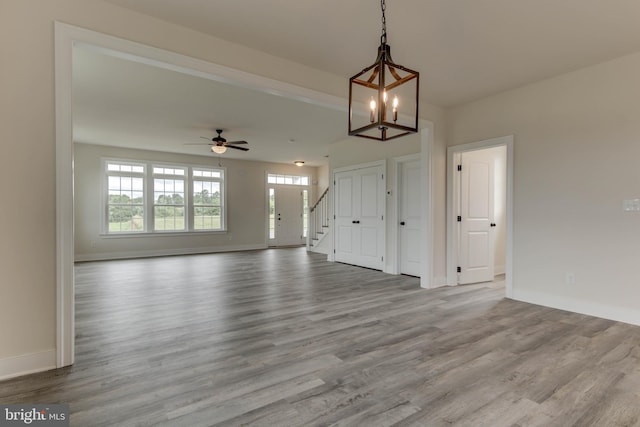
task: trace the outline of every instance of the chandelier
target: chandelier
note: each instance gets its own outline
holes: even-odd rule
[[[349,79],[349,135],[384,141],[400,137],[412,133],[416,133],[418,129],[419,79],[419,73],[393,62],[387,42],[386,19],[385,15],[386,5],[385,0],[381,0],[382,22],[382,33],[376,62]],[[354,104],[357,111],[354,115]]]

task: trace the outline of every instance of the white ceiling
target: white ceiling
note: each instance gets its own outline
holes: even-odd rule
[[[389,0],[386,7],[388,39],[395,62],[421,72],[421,100],[446,108],[640,50],[640,0]],[[213,136],[212,130],[219,126],[228,129],[226,139],[247,139],[252,150],[240,157],[286,162],[301,158],[313,163],[322,161],[329,143],[346,136],[346,117],[341,113],[302,103],[208,81],[111,57],[87,57],[78,59],[76,90],[75,134],[80,141],[132,145],[131,140],[151,142],[158,150],[194,152],[201,147],[183,146],[200,135]],[[274,55],[348,78],[374,61],[380,35],[380,3],[376,0],[287,1],[283,0],[104,0],[124,7]]]
[[[125,59],[86,47],[75,47],[73,58],[73,100],[74,140],[78,142],[169,152],[214,156],[203,137],[211,138],[216,136],[215,129],[224,129],[223,135],[228,141],[247,140],[249,152],[228,149],[224,157],[292,164],[295,160],[304,160],[308,166],[318,166],[325,163],[330,143],[345,138],[347,118],[343,112],[254,90],[226,84]]]

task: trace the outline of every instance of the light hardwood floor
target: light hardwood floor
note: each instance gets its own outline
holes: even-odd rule
[[[0,403],[70,403],[72,426],[208,426],[212,425],[299,426],[337,425],[342,426],[640,426],[640,328],[620,323],[503,299],[504,288],[496,283],[422,290],[416,278],[390,275],[352,266],[324,262],[323,257],[300,248],[90,263],[76,265],[77,363],[72,367],[0,382]]]

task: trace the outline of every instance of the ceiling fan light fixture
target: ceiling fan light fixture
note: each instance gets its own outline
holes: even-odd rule
[[[222,145],[214,145],[211,147],[211,151],[217,154],[222,154],[226,152],[228,148]]]
[[[386,6],[385,0],[381,0],[382,22],[382,32],[376,62],[349,79],[349,135],[383,141],[418,132],[419,72],[415,71],[393,62],[390,53],[390,47],[387,43],[386,20],[385,14]],[[354,116],[354,107],[357,112]]]
[[[294,164],[299,167],[303,166],[306,163],[302,160],[297,160],[293,162],[295,163]]]

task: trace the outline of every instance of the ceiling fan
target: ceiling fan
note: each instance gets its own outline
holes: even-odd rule
[[[231,148],[243,151],[249,151],[249,148],[241,147],[236,145],[247,144],[249,143],[246,141],[228,141],[224,138],[221,135],[223,131],[222,129],[215,129],[218,135],[210,139],[207,137],[200,137],[206,139],[212,141],[207,144],[211,146],[211,151],[220,154],[225,153],[227,148]]]

